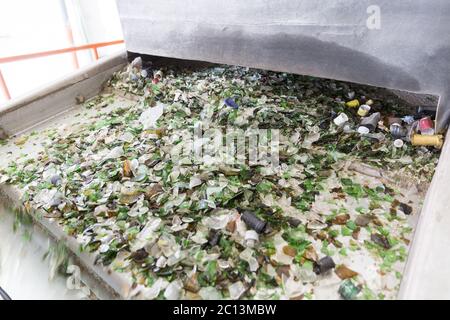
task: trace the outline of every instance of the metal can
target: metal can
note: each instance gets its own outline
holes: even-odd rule
[[[434,135],[435,131],[434,128],[434,124],[430,117],[425,117],[419,120],[419,130],[421,134],[426,135]]]
[[[399,138],[405,137],[407,134],[407,129],[403,127],[399,124],[397,123],[393,123],[395,124],[390,125],[390,131],[393,137],[398,139]]]

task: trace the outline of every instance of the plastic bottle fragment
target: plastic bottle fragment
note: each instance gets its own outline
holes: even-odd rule
[[[348,300],[352,300],[356,298],[361,289],[357,286],[351,280],[347,280],[343,282],[342,283],[338,290],[338,292],[343,299]]]
[[[413,134],[411,138],[411,141],[412,145],[417,146],[433,146],[439,149],[442,147],[443,143],[443,136],[441,135],[427,135]]]
[[[314,265],[313,269],[316,274],[322,274],[334,268],[335,266],[335,264],[333,260],[330,256],[325,256],[317,262]]]
[[[267,224],[268,223],[260,219],[254,214],[248,211],[246,211],[242,214],[241,218],[246,224],[249,227],[254,230],[258,233],[262,233],[265,231]]]

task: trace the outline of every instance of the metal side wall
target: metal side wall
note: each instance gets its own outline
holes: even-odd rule
[[[450,168],[449,164],[450,158],[450,130],[446,135],[446,142],[442,150],[438,166],[424,202],[422,210],[414,236],[402,282],[398,298],[407,300],[424,299],[450,299],[450,256],[447,251],[450,247],[450,200],[450,189],[448,186],[450,179]]]
[[[23,96],[12,100],[0,107],[0,129],[4,131],[7,135],[12,136],[29,129],[55,116],[72,108],[76,105],[76,96],[82,96],[88,99],[98,94],[105,82],[110,79],[113,73],[123,68],[126,64],[126,52],[123,51],[106,58],[102,59],[76,71],[71,74],[48,85],[42,87]]]
[[[438,130],[443,131],[450,114],[450,0],[349,0],[343,1],[307,0],[287,1],[249,0],[245,1],[233,0],[222,1],[214,0],[187,0],[182,2],[175,0],[137,0],[133,1],[117,0],[128,52],[246,66],[317,76],[421,93],[435,94],[441,96],[438,114]]]

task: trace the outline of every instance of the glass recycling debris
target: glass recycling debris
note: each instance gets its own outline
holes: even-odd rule
[[[92,121],[64,128],[54,128],[37,132],[45,149],[36,158],[23,153],[8,165],[0,169],[0,182],[12,185],[23,193],[22,203],[35,218],[50,218],[69,236],[75,238],[81,250],[96,257],[96,262],[129,280],[131,299],[392,299],[396,297],[421,203],[438,161],[439,149],[442,144],[442,136],[419,134],[412,125],[417,122],[410,108],[377,89],[330,80],[231,66],[209,67],[201,69],[144,69],[142,59],[137,58],[125,69],[115,74],[102,94],[83,103],[82,109],[96,111]],[[28,146],[30,134],[9,139],[4,143],[21,148]],[[120,96],[135,102],[127,106],[108,108]],[[217,141],[230,143],[216,151]],[[253,155],[253,141],[258,147]]]
[[[354,284],[351,280],[347,280],[343,282],[339,288],[339,293],[343,299],[348,300],[354,300],[357,296],[361,289]]]

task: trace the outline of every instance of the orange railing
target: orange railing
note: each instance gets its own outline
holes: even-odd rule
[[[125,43],[123,40],[115,40],[117,41],[103,42],[90,44],[60,49],[46,51],[34,53],[13,56],[0,58],[0,64],[5,63],[9,63],[13,62],[44,57],[61,54],[79,51],[82,50],[93,50],[94,57],[97,61],[99,59],[98,48],[103,47]],[[4,95],[8,100],[12,98],[11,97],[5,80],[0,69],[0,88]]]

